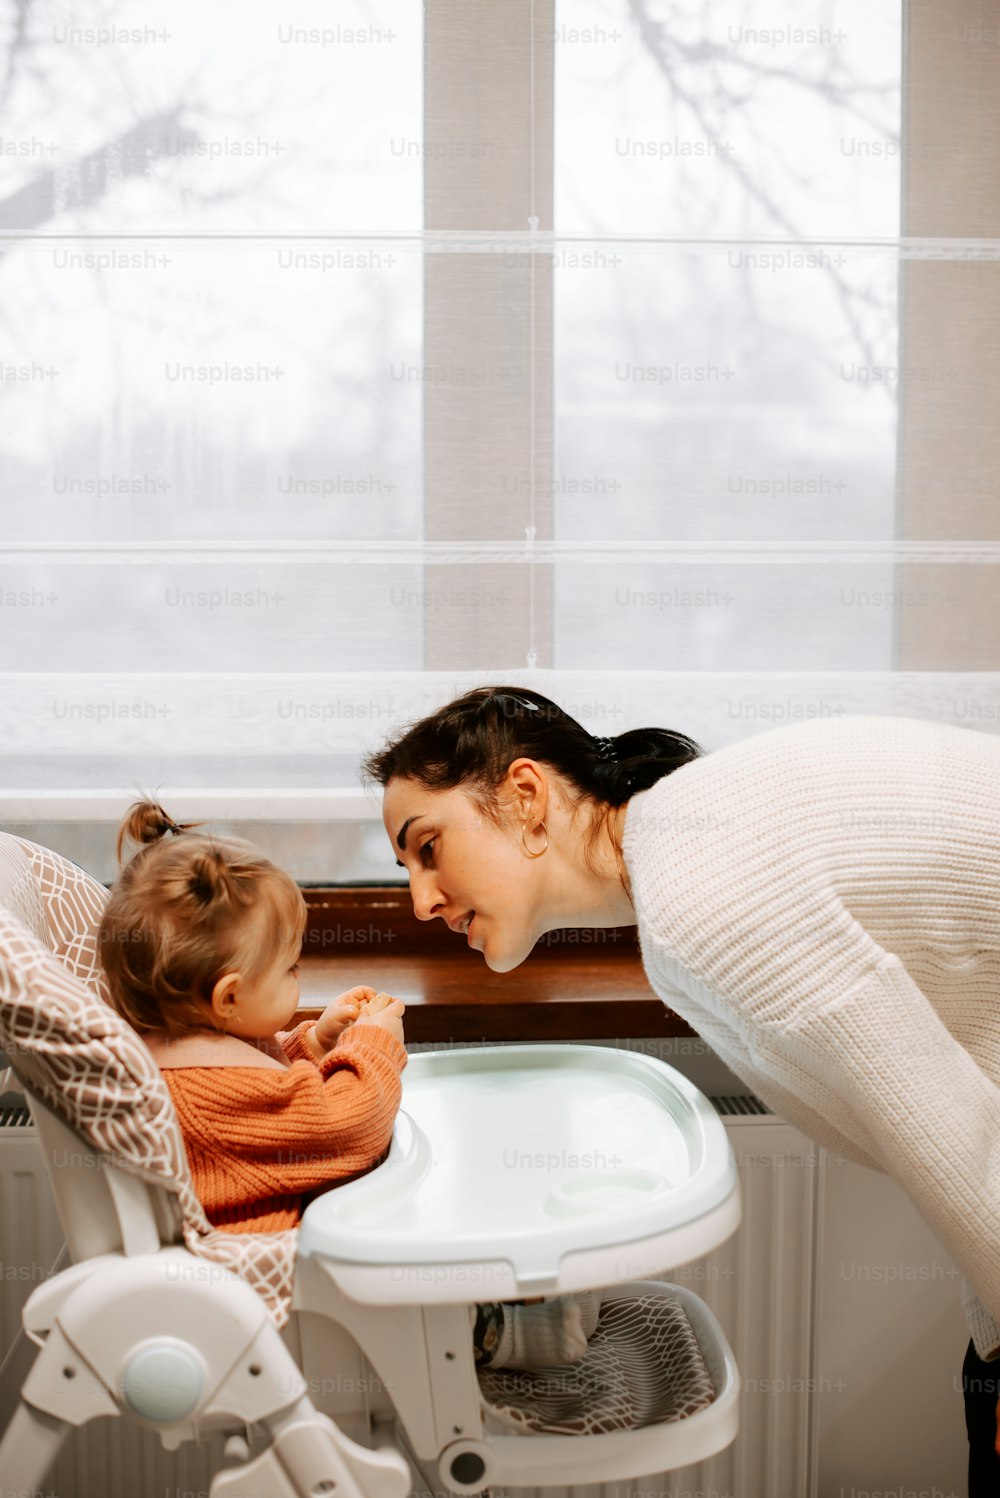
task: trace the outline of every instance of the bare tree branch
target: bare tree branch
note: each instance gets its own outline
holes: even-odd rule
[[[13,0],[15,13],[13,24],[13,31],[2,82],[0,82],[0,108],[4,108],[8,101],[13,85],[18,62],[21,54],[27,51],[29,45],[27,26],[31,0]]]
[[[674,98],[685,106],[708,139],[719,140],[719,129],[709,115],[701,94],[693,91],[680,81],[674,53],[686,52],[688,60],[704,63],[721,61],[722,51],[716,43],[702,42],[685,46],[666,34],[665,27],[650,16],[645,0],[627,0],[627,4],[650,55],[663,75]],[[738,180],[749,200],[757,203],[777,229],[793,243],[802,243],[803,233],[756,177],[750,173],[733,152],[720,152],[720,165]],[[869,335],[859,318],[856,304],[863,303],[875,307],[881,306],[870,295],[851,285],[833,264],[824,264],[820,268],[834,290],[845,320],[867,363],[876,363]],[[780,76],[786,81],[824,91],[817,83],[798,78],[782,69],[760,68],[755,72],[774,78]],[[831,85],[825,96],[839,104],[848,96],[846,92]],[[732,102],[732,96],[724,93],[727,102]]]
[[[142,120],[114,140],[83,157],[71,167],[53,167],[0,201],[0,230],[22,232],[36,230],[61,212],[88,207],[102,199],[114,183],[125,176],[140,176],[148,172],[151,158],[189,148],[197,143],[199,136],[180,124],[181,107]]]

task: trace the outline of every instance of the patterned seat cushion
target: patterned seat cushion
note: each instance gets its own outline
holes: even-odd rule
[[[167,1191],[176,1202],[178,1234],[192,1253],[233,1270],[260,1292],[277,1326],[289,1316],[298,1231],[270,1234],[227,1234],[211,1227],[194,1191],[183,1142],[168,1089],[150,1052],[130,1026],[105,1002],[97,952],[97,929],[107,893],[100,884],[58,854],[0,833],[0,1048],[20,1080],[99,1154]]]

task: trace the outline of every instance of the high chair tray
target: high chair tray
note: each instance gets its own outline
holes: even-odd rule
[[[708,1100],[679,1072],[654,1058],[622,1050],[578,1045],[526,1045],[422,1053],[411,1057],[403,1076],[403,1101],[387,1158],[375,1171],[320,1196],[308,1206],[300,1229],[299,1254],[322,1256],[343,1292],[362,1302],[383,1304],[454,1303],[583,1289],[642,1278],[705,1255],[730,1236],[739,1223],[740,1203],[735,1164],[724,1126]]]

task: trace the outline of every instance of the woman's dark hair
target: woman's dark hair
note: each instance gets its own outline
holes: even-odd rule
[[[512,761],[523,756],[545,763],[572,784],[585,797],[614,808],[703,753],[698,745],[683,734],[660,728],[637,728],[612,737],[595,736],[551,700],[526,688],[499,686],[472,690],[433,714],[413,724],[381,750],[366,756],[362,766],[365,777],[383,786],[395,777],[408,778],[432,791],[466,786],[483,812],[496,818],[496,793]]]

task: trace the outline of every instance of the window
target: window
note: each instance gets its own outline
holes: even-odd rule
[[[262,10],[120,2],[85,24],[67,8],[8,10],[2,225],[4,529],[1,802],[4,823],[65,849],[107,877],[113,825],[136,790],[157,790],[177,816],[210,815],[251,832],[305,880],[397,879],[372,800],[357,787],[358,757],[393,728],[481,680],[529,680],[602,733],[650,720],[682,728],[710,748],[791,719],[855,711],[914,712],[990,727],[997,715],[993,610],[997,353],[996,208],[984,177],[998,88],[974,20],[836,0],[805,15],[788,1],[678,9],[663,0],[428,0],[424,8],[374,0]]]

